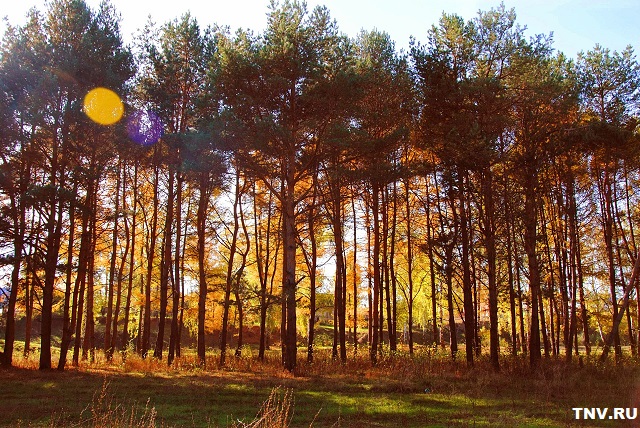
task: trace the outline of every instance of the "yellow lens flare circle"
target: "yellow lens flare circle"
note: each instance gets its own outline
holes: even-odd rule
[[[119,96],[114,91],[102,87],[98,87],[88,92],[83,101],[83,110],[88,117],[95,122],[102,125],[110,125],[114,124],[120,120],[124,112],[124,106]]]

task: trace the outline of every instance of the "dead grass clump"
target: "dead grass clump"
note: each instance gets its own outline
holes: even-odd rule
[[[149,402],[148,400],[140,416],[135,406],[128,409],[120,404],[114,402],[113,396],[108,393],[108,382],[105,378],[101,389],[95,393],[92,401],[88,408],[90,414],[90,418],[82,423],[85,426],[90,426],[94,428],[122,427],[131,428],[155,428],[157,413],[154,407],[149,407]]]
[[[236,428],[285,428],[290,426],[294,406],[292,390],[285,388],[283,392],[280,387],[276,387],[271,391],[269,396],[262,406],[259,412],[253,421],[246,423],[239,421],[232,423],[229,427]]]
[[[12,366],[19,368],[31,370],[37,370],[39,367],[39,352],[30,352],[25,356],[21,353],[14,353],[12,361]]]
[[[168,366],[166,360],[162,360],[148,356],[144,358],[138,354],[133,353],[128,355],[122,363],[123,371],[130,373],[138,373],[153,374],[164,373],[174,370]]]
[[[50,426],[51,428],[60,426],[73,427],[110,428],[114,427],[125,428],[153,428],[157,427],[157,413],[154,407],[150,407],[149,400],[148,400],[141,412],[137,406],[132,406],[128,407],[116,402],[113,395],[109,393],[109,383],[105,378],[101,388],[94,393],[92,401],[80,414],[79,422],[73,422],[71,418],[64,414],[56,414],[52,416]]]

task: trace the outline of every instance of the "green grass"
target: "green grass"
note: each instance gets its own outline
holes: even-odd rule
[[[473,370],[439,355],[420,354],[413,358],[406,356],[387,357],[373,368],[363,356],[344,365],[332,362],[326,353],[318,353],[316,362],[310,365],[300,359],[300,366],[295,376],[280,370],[276,353],[264,364],[249,356],[238,360],[230,358],[229,366],[223,369],[202,369],[188,362],[190,357],[184,357],[178,368],[167,368],[162,362],[141,360],[133,355],[124,364],[117,359],[112,366],[100,361],[63,372],[15,368],[0,371],[0,389],[3,393],[0,426],[69,426],[82,423],[96,408],[97,397],[105,384],[109,402],[121,409],[133,409],[142,415],[147,405],[157,411],[157,426],[224,427],[237,420],[252,421],[274,387],[292,390],[293,410],[291,426],[312,427],[401,427],[500,426],[509,427],[620,426],[612,421],[575,421],[572,407],[638,407],[636,400],[640,372],[636,362],[629,362],[622,367],[587,362],[586,367],[568,366],[559,361],[546,361],[541,371],[529,373],[523,360],[504,360],[502,373],[492,373],[486,362],[480,361]],[[212,360],[208,367],[216,367]]]

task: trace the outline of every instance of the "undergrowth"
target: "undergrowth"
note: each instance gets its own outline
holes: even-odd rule
[[[271,350],[262,361],[249,352],[240,357],[229,356],[224,367],[218,366],[219,354],[211,353],[204,364],[200,364],[195,354],[187,351],[169,366],[164,360],[117,353],[109,362],[100,351],[93,362],[81,361],[78,367],[69,366],[65,374],[38,371],[33,358],[14,358],[16,368],[5,373],[34,387],[23,387],[27,394],[37,390],[38,386],[71,380],[79,385],[89,385],[85,395],[96,389],[92,400],[80,411],[82,404],[56,413],[44,424],[36,422],[33,426],[110,427],[128,427],[191,426],[179,412],[198,415],[192,426],[247,428],[270,427],[282,428],[292,426],[364,426],[387,426],[381,415],[395,414],[409,422],[406,426],[422,426],[419,421],[428,416],[436,425],[452,417],[461,422],[472,416],[484,423],[495,424],[498,417],[507,417],[505,424],[537,426],[555,421],[560,426],[573,426],[571,407],[607,407],[636,406],[636,392],[640,390],[640,366],[636,358],[629,356],[618,366],[612,361],[602,363],[594,356],[567,363],[564,358],[545,358],[537,370],[531,370],[526,357],[502,356],[500,372],[494,371],[487,357],[477,358],[473,367],[468,366],[462,355],[453,360],[445,350],[422,348],[412,355],[401,352],[382,352],[374,365],[365,351],[355,355],[351,353],[345,362],[332,358],[330,349],[317,349],[312,362],[306,361],[306,353],[300,352],[296,369],[291,373],[282,369],[279,351]],[[174,391],[181,391],[184,398],[195,390],[208,393],[207,400],[182,400]],[[115,382],[117,394],[111,394],[110,380]],[[144,391],[138,391],[140,379],[144,379]],[[173,388],[161,392],[157,385]],[[319,423],[315,418],[320,412],[323,408]],[[102,386],[97,388],[96,381],[102,381]]]

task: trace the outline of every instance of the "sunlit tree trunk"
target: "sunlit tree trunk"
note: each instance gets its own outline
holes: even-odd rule
[[[176,209],[176,226],[175,253],[173,265],[174,269],[172,284],[172,312],[170,338],[169,353],[167,363],[171,365],[177,352],[179,332],[180,326],[179,321],[180,299],[180,269],[183,256],[181,252],[182,210],[183,183],[184,177],[180,170],[177,171]]]
[[[379,298],[381,286],[380,279],[380,247],[379,192],[379,185],[374,180],[372,191],[372,206],[373,228],[373,238],[372,261],[373,269],[372,306],[372,312],[369,321],[371,325],[371,334],[372,338],[370,348],[370,359],[374,365],[377,361],[379,335]]]
[[[133,287],[133,283],[135,267],[136,234],[137,218],[136,212],[138,204],[138,166],[137,162],[134,164],[133,181],[132,185],[133,189],[133,193],[130,236],[131,244],[131,249],[129,263],[127,292],[124,310],[124,316],[121,341],[121,346],[123,353],[123,357],[126,358],[130,337],[129,325]],[[141,334],[139,330],[137,334]]]
[[[233,206],[233,225],[231,229],[231,241],[229,245],[229,253],[227,261],[226,283],[224,290],[224,298],[223,305],[224,305],[220,338],[220,353],[219,365],[224,367],[226,359],[229,313],[231,292],[233,287],[235,278],[234,271],[234,261],[237,248],[238,235],[240,226],[239,217],[239,210],[241,202],[242,190],[240,184],[240,171],[236,169],[235,176],[235,196]]]
[[[63,370],[66,364],[67,354],[72,338],[73,326],[71,323],[71,304],[72,306],[71,298],[73,258],[73,254],[76,224],[75,223],[75,218],[76,202],[78,186],[77,180],[74,180],[74,189],[72,195],[72,199],[69,210],[69,232],[67,252],[65,290],[63,307],[63,325],[59,359],[58,364],[58,370]],[[6,351],[6,343],[5,348]]]
[[[467,173],[462,168],[458,168],[458,177],[457,177],[459,208],[459,219],[461,236],[462,258],[462,269],[464,317],[466,357],[467,363],[470,367],[474,365],[475,336],[474,319],[475,319],[470,264],[470,255],[469,224],[467,214],[466,184],[467,178]]]
[[[11,366],[13,361],[13,355],[15,336],[15,311],[20,282],[20,275],[23,265],[24,244],[26,228],[26,204],[24,200],[24,194],[29,181],[30,169],[29,165],[20,165],[19,184],[15,188],[18,194],[12,191],[10,197],[11,217],[13,229],[13,263],[11,277],[11,289],[8,301],[6,318],[4,350],[4,359],[0,359],[0,364],[7,366]],[[27,299],[26,306],[30,305]],[[71,279],[68,277],[67,285]],[[28,281],[25,288],[28,289]],[[69,242],[73,242],[72,237]]]
[[[124,275],[124,271],[131,245],[131,236],[128,221],[126,218],[126,181],[124,178],[124,171],[122,171],[122,178],[118,180],[123,182],[122,191],[122,206],[124,229],[125,246],[118,269],[117,277],[116,300],[114,309],[111,342],[109,347],[111,355],[106,355],[110,358],[112,358],[113,352],[117,351],[120,345],[118,341],[118,324],[120,319],[120,315],[122,294],[122,286]]]
[[[86,307],[85,330],[82,346],[82,360],[89,360],[92,364],[95,360],[95,334],[94,297],[95,255],[97,244],[97,197],[98,187],[96,182],[96,187],[94,190],[94,194],[91,198],[91,209],[90,207],[91,216],[90,220],[91,246],[88,255],[87,280],[86,287],[86,299],[85,303]]]
[[[111,349],[112,321],[114,306],[114,283],[116,275],[116,263],[118,248],[118,230],[120,201],[119,198],[119,190],[121,177],[122,161],[118,160],[117,177],[115,189],[115,201],[112,234],[112,245],[109,269],[109,276],[107,286],[107,310],[105,323],[104,350],[108,360],[111,360],[114,351]]]
[[[197,350],[198,358],[201,365],[204,365],[206,361],[205,348],[205,322],[206,304],[208,288],[206,274],[205,256],[206,236],[206,224],[209,201],[209,177],[205,175],[200,177],[199,190],[199,196],[196,222],[197,226],[197,246],[198,268],[198,282],[199,286],[198,299],[198,317]]]
[[[148,229],[146,250],[147,266],[144,290],[144,315],[142,337],[140,352],[143,358],[147,357],[151,344],[150,340],[151,336],[151,283],[153,275],[153,265],[155,256],[157,233],[158,210],[159,198],[158,190],[159,182],[159,168],[156,164],[154,168],[153,195],[153,207],[151,225]],[[158,146],[156,145],[154,149],[154,159],[158,158]]]

